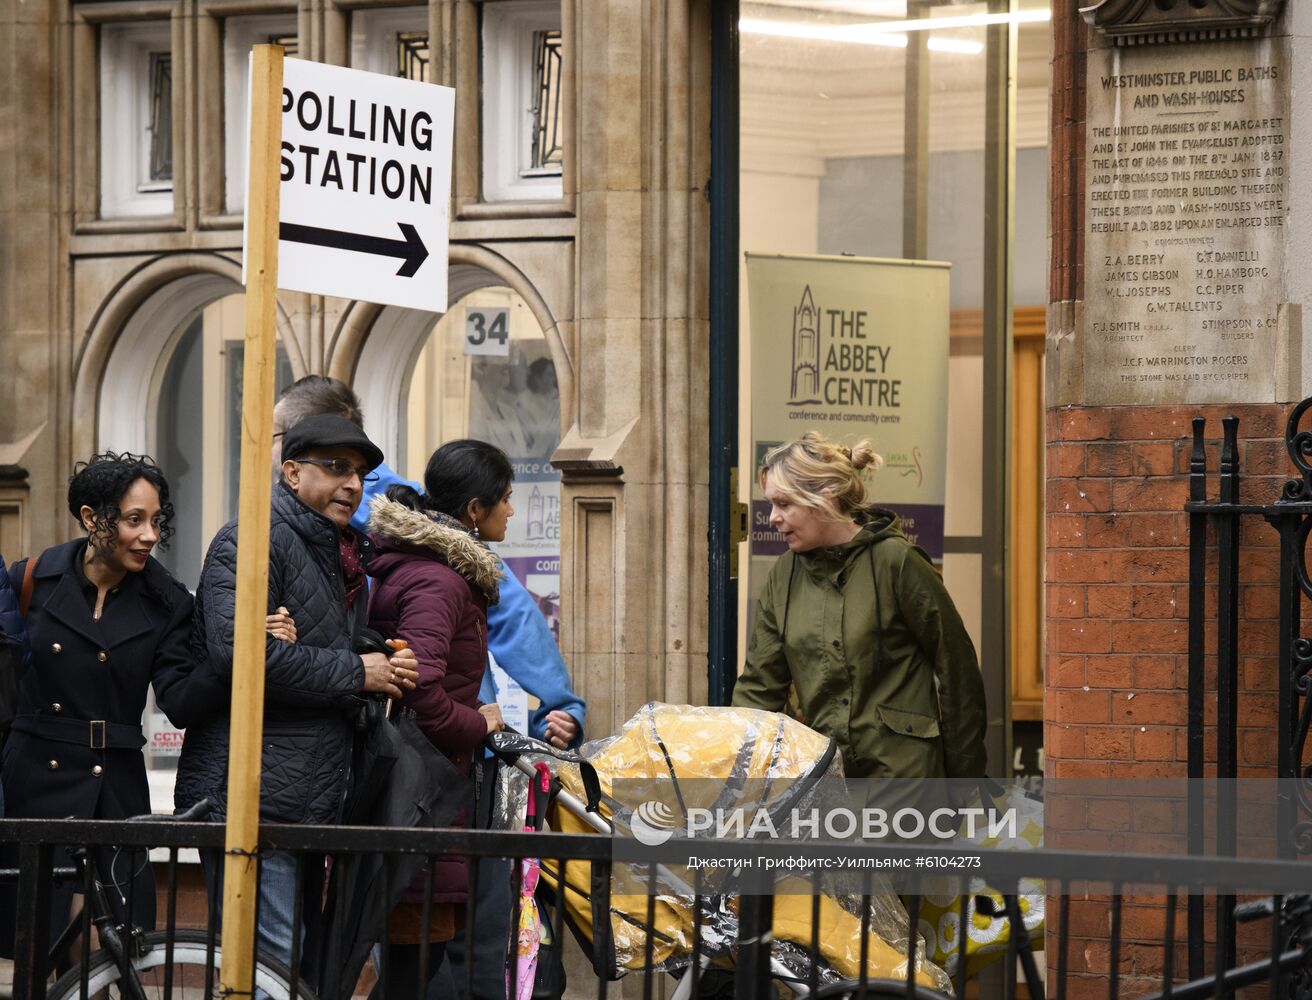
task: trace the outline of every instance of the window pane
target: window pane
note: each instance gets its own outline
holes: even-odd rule
[[[171,54],[167,52],[151,52],[150,57],[151,103],[150,138],[151,138],[149,176],[151,181],[171,181],[173,175],[172,152],[172,103]]]
[[[288,56],[298,56],[299,50],[295,14],[226,16],[223,20],[223,107],[224,205],[227,212],[237,214],[243,211],[245,195],[244,185],[246,169],[245,155],[248,138],[248,117],[249,57],[254,44],[277,44],[284,47]]]
[[[430,53],[428,32],[424,31],[403,32],[397,33],[397,75],[405,79],[428,82]]]
[[[532,109],[533,133],[531,168],[535,170],[561,166],[562,154],[560,131],[560,80],[562,63],[560,30],[534,32],[534,105]]]
[[[100,181],[99,211],[103,218],[166,215],[173,211],[171,27],[167,20],[104,24],[100,29],[99,63],[100,119],[98,132]]]
[[[168,480],[175,511],[176,534],[169,549],[158,552],[158,559],[185,585],[195,588],[208,542],[221,526],[237,514],[244,317],[244,294],[235,293],[213,302],[186,324],[166,362],[160,384],[155,456]],[[292,382],[292,370],[284,348],[279,343],[276,355],[276,392]],[[223,455],[222,462],[212,460],[215,455]]]
[[[562,197],[563,123],[560,113],[563,52],[560,0],[506,0],[481,5],[481,71],[483,199],[490,202],[518,199],[548,200]]]
[[[1006,485],[983,473],[978,457],[983,453],[986,172],[987,29],[981,21],[995,7],[963,0],[776,0],[743,4],[740,26],[740,249],[746,253],[911,258],[950,262],[950,343],[945,400],[949,428],[946,454],[932,457],[946,466],[945,527],[952,553],[980,551],[985,490]],[[1049,24],[1030,16],[1019,25],[1016,161],[1014,291],[1016,308],[1042,307],[1046,300],[1046,191]],[[978,556],[950,555],[944,564],[949,587],[976,641],[989,629],[981,619],[982,581]],[[747,282],[742,279],[740,348],[745,372],[777,360],[751,357]],[[742,385],[740,455],[751,456],[749,382]],[[815,427],[831,437],[855,440],[846,426]],[[887,468],[871,480],[876,501],[889,476]],[[1047,0],[1023,0],[1024,12],[1047,10]],[[935,28],[934,19],[948,17],[953,27]],[[871,434],[876,451],[882,450],[877,428]]]

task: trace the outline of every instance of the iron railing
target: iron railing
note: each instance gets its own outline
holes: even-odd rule
[[[1312,432],[1300,429],[1300,422],[1312,406],[1312,396],[1292,409],[1285,428],[1284,445],[1298,475],[1288,481],[1274,503],[1241,503],[1241,463],[1238,416],[1224,417],[1216,494],[1209,499],[1205,418],[1195,416],[1189,476],[1189,590],[1187,767],[1190,780],[1188,851],[1203,854],[1208,799],[1215,795],[1214,853],[1228,857],[1237,854],[1239,806],[1237,796],[1240,670],[1241,533],[1244,522],[1262,518],[1279,533],[1278,644],[1273,674],[1277,679],[1277,729],[1275,850],[1278,857],[1293,858],[1312,850],[1312,770],[1303,766],[1312,709],[1312,641],[1301,636],[1300,604],[1312,596],[1305,553],[1312,520]],[[1216,900],[1216,966],[1229,969],[1235,963],[1236,935],[1233,897],[1223,895]],[[1204,897],[1191,897],[1187,913],[1189,975],[1201,977],[1204,965]],[[1205,753],[1208,654],[1215,656],[1216,754],[1214,775],[1207,780]],[[1216,594],[1216,638],[1214,650],[1207,649],[1209,585]],[[1216,583],[1208,582],[1209,533],[1215,541]]]
[[[1161,995],[1219,996],[1218,987],[1204,983],[1180,993],[1174,962],[1176,895],[1208,892],[1277,894],[1312,890],[1312,867],[1294,861],[1103,854],[1056,850],[1006,851],[969,849],[963,854],[982,857],[989,884],[1010,904],[1021,879],[1044,878],[1048,899],[1058,902],[1045,927],[1051,973],[1046,993],[1063,999],[1074,979],[1068,953],[1072,939],[1068,909],[1072,895],[1101,890],[1110,894],[1110,971],[1102,982],[1108,997],[1150,994],[1141,976],[1127,989],[1119,972],[1123,943],[1121,909],[1127,893],[1164,892]],[[126,848],[165,848],[169,859],[156,865],[162,877],[164,937],[177,939],[179,851],[191,847],[218,856],[224,842],[222,825],[161,820],[147,822],[0,820],[0,844],[15,850],[19,863],[14,997],[20,1000],[40,1000],[47,995],[47,921],[59,847],[114,844]],[[545,862],[586,861],[593,865],[592,891],[602,895],[602,913],[609,909],[612,866],[631,863],[617,858],[618,837],[452,830],[407,830],[352,827],[268,826],[261,828],[261,851],[285,851],[301,859],[375,854],[481,858],[539,857]],[[895,871],[913,923],[920,907],[917,876],[933,868],[932,858],[962,858],[962,848],[840,842],[760,841],[746,845],[753,857],[764,859],[808,858],[820,869],[827,859],[883,860],[886,867],[863,874],[863,932],[871,893],[890,890],[881,879]],[[738,916],[732,973],[735,997],[765,998],[781,981],[770,931],[777,899],[772,881],[743,881],[730,905]],[[895,982],[858,980],[825,988],[806,975],[787,980],[796,995],[943,997],[914,981],[910,963],[907,979]],[[704,858],[741,855],[744,841],[675,841],[647,849],[643,856],[654,885],[659,866],[686,864],[691,849]],[[1260,976],[1283,989],[1307,966],[1282,932],[1270,935],[1273,970],[1259,969]],[[571,983],[571,996],[609,995],[606,925],[590,939],[580,940],[597,973],[595,983]],[[626,917],[645,934],[648,967],[653,965],[652,943],[661,941],[654,894]],[[695,997],[704,976],[702,924],[695,923],[684,993]],[[725,909],[697,875],[692,886],[694,915]],[[1023,932],[1009,935],[1006,968],[1025,967],[1028,950]],[[997,995],[1042,997],[1045,987],[1010,977]],[[559,942],[567,934],[564,907],[546,906],[542,918]],[[960,882],[962,913],[989,911],[975,901],[983,884]],[[219,943],[212,899],[204,931],[211,954]],[[477,884],[472,885],[465,926],[478,928]],[[812,918],[811,954],[821,953],[820,925]],[[292,970],[291,995],[313,996]],[[652,996],[658,976],[646,975],[641,989],[644,997]],[[965,963],[959,963],[953,988],[963,996]],[[512,960],[507,973],[513,986],[516,965]]]

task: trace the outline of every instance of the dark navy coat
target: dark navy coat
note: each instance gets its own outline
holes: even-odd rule
[[[151,812],[142,747],[146,743],[141,727],[148,689],[154,683],[159,706],[176,724],[185,723],[169,710],[190,668],[189,636],[194,599],[153,557],[141,572],[130,572],[107,598],[100,621],[94,620],[86,589],[89,585],[81,568],[85,538],[48,549],[39,556],[26,624],[32,654],[20,677],[16,716],[3,753],[3,783],[8,817],[119,818]],[[15,594],[20,592],[26,560],[12,566],[8,575]]]
[[[141,572],[131,572],[107,596],[100,621],[92,615],[93,588],[80,568],[86,542],[81,539],[45,550],[38,558],[26,624],[31,653],[19,679],[17,712],[3,751],[3,785],[7,816],[19,818],[122,818],[152,811],[142,749],[146,741],[141,728],[148,688],[154,684],[157,703],[176,725],[187,721],[173,712],[190,666],[189,638],[193,605],[192,595],[152,558]],[[147,928],[154,924],[154,891],[149,867],[140,854],[106,852],[99,852],[102,876],[118,880],[126,896],[128,880],[135,879],[133,920]],[[12,891],[0,892],[0,953],[8,953],[13,933]],[[66,921],[71,889],[66,885],[52,892],[51,931],[57,933]],[[20,594],[26,559],[12,565],[7,576],[14,592]],[[68,858],[57,856],[56,864],[68,864]]]

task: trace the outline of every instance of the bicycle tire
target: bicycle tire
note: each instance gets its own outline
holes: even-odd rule
[[[192,997],[203,990],[207,951],[207,935],[200,931],[180,930],[174,934],[172,962],[173,973],[172,992],[176,1000]],[[144,935],[145,952],[131,964],[137,972],[147,997],[164,997],[163,969],[168,959],[166,932],[151,932]],[[290,1000],[291,974],[284,964],[259,953],[255,964],[256,986],[273,1000]],[[114,986],[121,977],[120,964],[102,948],[91,956],[88,969],[88,996],[93,997]],[[70,1000],[82,997],[80,965],[75,966],[57,980],[47,993],[47,1000]],[[298,982],[296,1000],[316,1000],[315,993],[303,982]],[[215,943],[213,983],[217,982],[222,953],[221,947]]]

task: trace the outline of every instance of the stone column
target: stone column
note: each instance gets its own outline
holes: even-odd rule
[[[56,453],[61,431],[61,401],[67,398],[70,362],[66,340],[52,336],[51,318],[66,315],[68,268],[60,254],[67,231],[67,216],[59,210],[64,187],[58,181],[67,158],[60,142],[69,82],[61,61],[62,5],[52,0],[6,4],[0,12],[0,232],[4,232],[0,258],[0,353],[6,373],[4,393],[0,393],[0,463],[4,468],[4,544],[29,547],[54,541],[33,526],[33,510],[63,508],[61,464]],[[7,561],[29,554],[16,547],[2,552]]]
[[[575,342],[577,408],[555,459],[562,477],[562,582],[564,649],[589,708],[589,728],[594,735],[612,731],[645,701],[700,702],[705,698],[706,618],[705,614],[707,457],[706,398],[709,134],[709,7],[684,0],[614,0],[576,19],[578,272]]]

